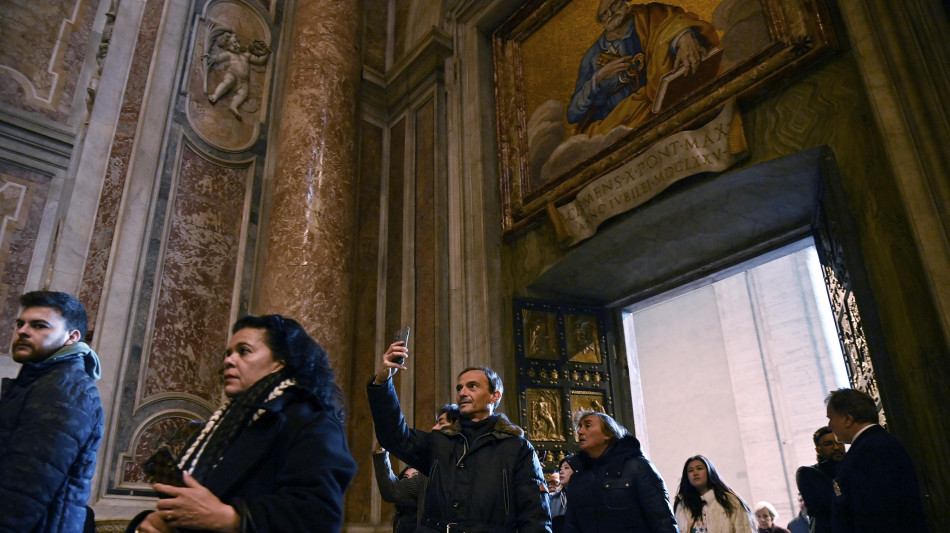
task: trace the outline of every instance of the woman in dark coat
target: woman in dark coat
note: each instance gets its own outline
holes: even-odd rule
[[[611,417],[602,413],[587,411],[579,414],[577,428],[580,450],[576,456],[577,467],[570,480],[565,527],[565,533],[609,533],[613,532],[644,533],[675,533],[677,529],[665,484],[653,465],[642,453],[639,441]]]
[[[342,528],[344,492],[352,479],[356,466],[348,451],[342,420],[341,396],[326,354],[296,321],[276,315],[242,317],[234,326],[224,360],[223,380],[227,401],[210,419],[197,437],[187,447],[177,463],[184,472],[184,488],[154,482],[154,489],[162,495],[154,511],[141,513],[128,529],[140,533],[195,531],[235,532],[261,532],[338,531]]]

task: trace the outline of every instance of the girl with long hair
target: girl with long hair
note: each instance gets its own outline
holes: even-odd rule
[[[687,459],[684,465],[679,490],[674,501],[674,512],[680,533],[754,533],[755,529],[749,507],[721,478],[709,459],[700,454]]]

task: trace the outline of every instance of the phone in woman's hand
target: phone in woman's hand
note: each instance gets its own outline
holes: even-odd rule
[[[394,336],[393,343],[402,341],[404,347],[408,348],[408,342],[411,328],[408,325],[403,328],[397,331]],[[391,360],[395,363],[401,365],[405,362],[405,357],[398,357]]]
[[[149,483],[159,483],[181,487],[185,487],[182,470],[177,466],[177,461],[168,448],[162,447],[141,465]]]

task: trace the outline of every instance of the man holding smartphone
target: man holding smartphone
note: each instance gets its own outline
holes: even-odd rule
[[[34,291],[20,296],[20,312],[13,335],[11,353],[13,360],[23,365],[16,379],[4,384],[0,408],[0,532],[76,533],[83,532],[91,483],[103,430],[103,410],[95,382],[101,376],[98,355],[83,341],[87,326],[86,310],[75,297],[62,292]]]
[[[429,532],[542,533],[551,531],[551,522],[546,495],[537,488],[544,483],[539,461],[532,445],[523,436],[523,430],[510,422],[506,416],[494,412],[502,396],[503,384],[497,373],[486,367],[468,368],[459,374],[456,388],[461,420],[446,427],[429,432],[409,428],[404,419],[391,377],[399,368],[403,370],[408,351],[401,340],[390,345],[367,389],[377,437],[381,445],[406,463],[430,476],[419,532]]]

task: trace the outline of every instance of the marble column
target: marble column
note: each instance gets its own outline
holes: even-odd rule
[[[290,39],[281,115],[277,121],[278,133],[275,168],[263,226],[261,267],[254,310],[258,313],[280,313],[297,319],[326,350],[337,372],[339,384],[346,383],[351,349],[351,264],[356,215],[356,108],[360,77],[358,1],[307,0],[298,2],[290,18],[293,28]]]

